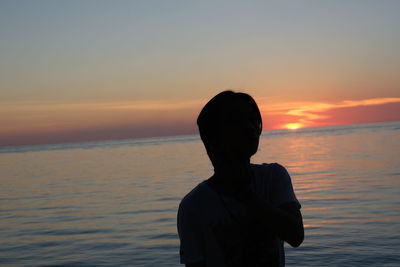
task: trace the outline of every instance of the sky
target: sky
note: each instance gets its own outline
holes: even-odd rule
[[[400,120],[400,21],[399,17],[400,1],[172,1],[100,1],[26,1],[2,0],[0,6],[0,146],[71,142],[187,134],[198,133],[195,121],[200,110],[210,98],[227,89],[249,93],[254,97],[262,112],[264,129],[287,129]]]

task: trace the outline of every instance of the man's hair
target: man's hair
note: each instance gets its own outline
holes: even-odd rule
[[[243,100],[248,102],[253,108],[256,113],[259,124],[259,129],[261,134],[262,128],[262,119],[261,114],[257,105],[254,99],[248,94],[239,92],[235,92],[228,90],[220,93],[215,96],[204,106],[199,115],[197,119],[197,123],[199,130],[201,138],[207,150],[210,144],[214,144],[218,135],[219,131],[219,125],[221,124],[221,120],[225,120],[220,115],[225,111],[234,109],[234,104],[239,100]]]

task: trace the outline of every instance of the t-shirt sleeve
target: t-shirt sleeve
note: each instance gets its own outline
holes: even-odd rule
[[[292,185],[291,178],[286,168],[281,165],[277,163],[272,163],[272,170],[270,184],[270,188],[271,204],[276,207],[286,203],[290,203],[293,202],[297,204],[299,209],[302,207],[297,199]]]
[[[203,244],[204,240],[203,238],[202,231],[199,221],[196,217],[187,207],[184,203],[181,203],[178,210],[177,223],[178,232],[180,240],[180,263],[185,264],[198,262],[204,260]]]

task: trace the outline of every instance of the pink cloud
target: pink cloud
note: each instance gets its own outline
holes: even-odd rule
[[[385,113],[385,109],[388,105],[399,106],[400,98],[371,98],[373,99],[353,100],[346,100],[338,102],[328,103],[321,102],[313,103],[297,103],[280,104],[274,107],[272,107],[270,111],[267,110],[264,112],[272,117],[281,118],[282,122],[273,128],[282,128],[287,123],[293,123],[297,122],[302,124],[305,127],[319,126],[331,123],[337,124],[347,124],[345,117],[340,117],[343,119],[343,123],[341,123],[335,112],[341,110],[348,113],[348,116],[353,116],[350,114],[363,107],[368,107],[379,106],[379,115],[375,114],[364,113],[365,118],[353,121],[363,121],[368,122],[394,120],[400,120],[400,111],[389,116],[390,112]],[[366,111],[371,109],[365,109]]]

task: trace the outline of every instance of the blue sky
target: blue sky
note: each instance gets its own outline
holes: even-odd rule
[[[125,102],[154,104],[203,102],[222,90],[234,89],[248,92],[267,105],[291,102],[335,102],[376,98],[400,97],[400,66],[399,1],[1,1],[0,6],[0,34],[1,38],[0,55],[0,90],[2,94],[1,103],[16,108],[6,110],[11,118],[29,110],[22,105],[72,104],[115,103]],[[40,116],[49,123],[57,119],[42,114],[35,119],[38,124]],[[191,120],[198,110],[200,105],[193,107]],[[3,125],[12,125],[0,114]],[[143,118],[154,113],[143,113]]]

